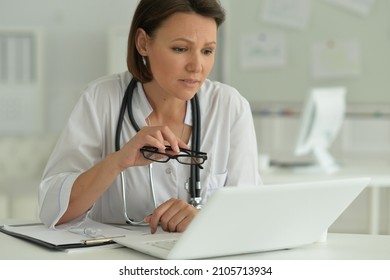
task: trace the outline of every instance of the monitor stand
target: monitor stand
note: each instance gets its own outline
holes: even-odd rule
[[[313,149],[313,153],[317,163],[309,166],[301,167],[297,167],[293,168],[294,172],[298,173],[315,174],[332,174],[336,173],[340,170],[340,166],[331,155],[328,151],[327,149],[320,147],[322,148],[317,148]]]

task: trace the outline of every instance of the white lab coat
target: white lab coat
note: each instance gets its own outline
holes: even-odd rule
[[[127,72],[100,78],[88,85],[74,109],[55,147],[44,171],[39,194],[40,218],[46,225],[54,227],[67,208],[73,183],[79,175],[115,151],[115,135],[120,108],[125,90],[131,79],[131,75]],[[198,93],[201,115],[201,150],[209,155],[200,174],[203,202],[215,190],[224,186],[248,185],[261,185],[261,180],[258,171],[256,137],[249,103],[233,88],[221,83],[206,80]],[[159,205],[172,197],[188,199],[188,194],[184,186],[190,175],[189,166],[179,164],[175,159],[165,163],[153,163],[153,177],[157,203]],[[128,216],[138,222],[154,210],[148,179],[148,166],[129,167],[125,172]],[[88,213],[73,222],[81,221],[87,216],[97,221],[115,223],[124,223],[121,184],[119,176],[111,186],[95,203]],[[139,128],[147,125],[145,120],[152,110],[143,90],[142,84],[138,83],[133,96],[133,113]],[[121,134],[121,146],[137,133],[130,122],[126,111]],[[186,123],[192,125],[191,106],[187,106]]]

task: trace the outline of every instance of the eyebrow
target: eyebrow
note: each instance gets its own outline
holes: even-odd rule
[[[179,38],[172,40],[172,42],[183,41],[190,43],[195,43],[191,40],[186,38]],[[218,44],[214,41],[209,42],[205,43],[205,45],[214,45]]]

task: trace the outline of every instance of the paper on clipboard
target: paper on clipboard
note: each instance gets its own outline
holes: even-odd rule
[[[86,227],[93,227],[99,229],[99,236],[91,237],[71,232],[67,230],[57,230],[51,229],[41,224],[6,225],[3,225],[0,229],[1,232],[20,238],[54,249],[62,250],[74,248],[83,248],[97,246],[114,244],[111,238],[117,238],[125,235],[129,233],[129,231],[125,229],[106,224],[100,223],[91,220],[81,226]],[[101,237],[102,242],[87,243],[83,241],[87,240],[100,239]]]

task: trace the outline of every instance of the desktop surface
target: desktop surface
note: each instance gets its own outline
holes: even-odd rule
[[[371,177],[372,179],[371,185],[379,186],[386,185],[390,185],[390,160],[373,159],[351,158],[349,159],[344,159],[339,161],[340,169],[339,171],[332,173],[328,173],[319,171],[315,172],[310,170],[310,166],[305,166],[304,164],[295,168],[292,164],[285,167],[272,166],[266,169],[261,170],[260,173],[263,180],[266,184],[300,181],[307,181],[311,180],[343,178],[358,177]]]
[[[245,260],[339,260],[390,260],[390,236],[386,235],[342,234],[329,233],[326,242],[319,242],[304,246],[292,249],[232,256],[221,257],[216,259]],[[115,248],[85,248],[70,252],[65,252],[48,249],[33,243],[0,233],[0,259],[3,260],[127,260],[131,259],[136,260],[151,260],[156,259],[150,256],[125,247]]]

